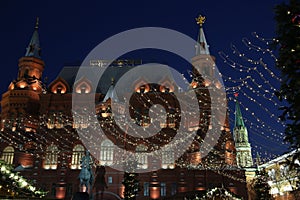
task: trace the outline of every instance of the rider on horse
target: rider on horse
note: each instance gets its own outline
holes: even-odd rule
[[[88,150],[86,150],[86,155],[82,157],[81,162],[81,171],[79,176],[81,185],[85,184],[87,188],[86,191],[88,190],[88,185],[92,185],[94,177],[93,174],[92,169],[93,161]]]
[[[91,166],[93,165],[93,161],[91,156],[90,155],[89,151],[87,149],[86,151],[86,155],[82,157],[80,164],[81,162],[81,168],[82,168],[86,167],[91,173]]]

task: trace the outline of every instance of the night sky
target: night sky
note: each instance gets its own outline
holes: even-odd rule
[[[33,33],[36,17],[40,19],[39,33],[43,59],[46,65],[43,77],[48,77],[50,83],[55,78],[64,65],[80,65],[81,62],[94,47],[110,36],[129,29],[143,27],[162,27],[176,30],[196,39],[199,28],[194,19],[200,14],[205,15],[207,19],[204,28],[206,38],[210,46],[210,51],[217,59],[216,63],[222,73],[235,79],[248,74],[235,72],[231,67],[225,64],[219,54],[220,50],[233,57],[231,47],[231,43],[244,48],[242,41],[243,37],[252,38],[251,33],[256,32],[264,38],[272,38],[275,34],[274,6],[285,0],[260,0],[242,1],[238,0],[218,1],[199,0],[195,1],[172,1],[166,0],[138,1],[134,0],[124,1],[105,1],[101,0],[85,1],[36,1],[0,0],[0,22],[1,26],[0,39],[1,46],[0,50],[1,66],[2,72],[0,76],[1,81],[0,92],[6,91],[9,83],[17,77],[18,59],[24,55],[27,46]],[[242,107],[242,114],[247,118],[246,123],[253,148],[254,154],[258,151],[265,157],[282,154],[287,146],[282,144],[282,137],[283,127],[269,116],[264,110],[265,106],[272,113],[278,116],[278,107],[263,99],[258,95],[249,90],[249,96],[261,102],[263,106],[256,104],[249,98],[241,93],[240,102],[247,106]],[[252,109],[265,126],[261,125],[251,132],[251,121],[257,124],[257,119],[251,118],[251,112],[245,110],[245,107]],[[167,57],[163,61],[158,55],[157,59],[154,54],[149,58],[145,55],[137,54],[143,59],[153,59],[163,62],[172,63]],[[232,120],[234,105],[232,91],[230,91],[229,106]],[[272,59],[266,58],[269,68],[274,70],[274,64]],[[177,70],[184,74],[186,69],[182,66]],[[276,131],[270,131],[270,127],[276,129]],[[278,87],[278,82],[272,83]],[[265,132],[265,135],[260,135],[260,132]],[[253,56],[258,56],[254,52]]]

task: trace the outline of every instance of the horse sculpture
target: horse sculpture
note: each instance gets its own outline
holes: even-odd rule
[[[91,166],[93,163],[88,151],[86,151],[86,155],[82,157],[81,164],[81,170],[79,176],[80,182],[80,186],[84,186],[83,185],[87,188],[82,192],[89,192],[89,187],[90,189],[92,185],[94,180],[94,177],[91,169],[93,168]]]

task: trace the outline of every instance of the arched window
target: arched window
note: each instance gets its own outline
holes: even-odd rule
[[[163,169],[172,168],[170,169],[174,168],[174,160],[175,160],[174,156],[174,152],[171,150],[163,150],[162,153],[162,167]]]
[[[88,80],[83,80],[85,81],[79,81],[79,83],[74,85],[77,85],[75,86],[76,90],[75,89],[76,93],[81,94],[86,94],[90,93],[92,88],[91,89],[91,85]]]
[[[136,152],[138,156],[138,168],[143,169],[147,169],[148,167],[148,161],[146,153],[147,149],[148,148],[144,145],[138,145],[136,148]]]
[[[109,140],[108,139],[104,140],[101,144],[100,153],[100,159],[101,165],[112,165],[113,163],[114,146],[114,144]]]
[[[44,165],[44,169],[57,169],[58,159],[58,147],[55,145],[51,145],[47,148],[46,152]]]
[[[1,160],[4,160],[6,163],[11,164],[13,163],[14,153],[14,148],[12,146],[8,146],[3,150]]]
[[[71,169],[81,169],[80,162],[82,158],[83,157],[85,152],[83,151],[85,151],[83,146],[79,144],[77,145],[75,145],[73,149],[71,164]]]

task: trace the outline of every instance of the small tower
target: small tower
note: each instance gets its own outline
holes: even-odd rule
[[[192,75],[193,81],[192,79],[191,85],[198,99],[200,112],[200,122],[199,120],[200,129],[198,130],[198,134],[205,138],[207,130],[211,128],[211,123],[212,119],[221,121],[221,117],[222,116],[212,116],[211,105],[211,101],[210,94],[208,88],[213,88],[219,91],[221,83],[216,79],[216,70],[215,57],[211,55],[209,50],[209,46],[206,39],[203,27],[206,19],[204,16],[201,15],[195,19],[199,26],[199,30],[197,39],[197,43],[195,45],[195,56],[190,60],[193,66]],[[221,135],[213,151],[210,152],[208,156],[200,162],[207,163],[212,163],[220,166],[220,163],[230,165],[236,165],[235,149],[234,145],[234,141],[231,133],[229,127],[228,116],[226,112],[222,117],[226,118],[220,128]],[[200,154],[198,155],[192,155],[196,157],[201,157],[200,152],[195,152]],[[220,120],[215,118],[220,117]],[[212,159],[216,159],[213,162]]]
[[[203,28],[203,24],[204,24],[206,19],[204,16],[200,15],[196,20],[196,21],[199,26],[199,31],[197,39],[197,43],[195,45],[195,55],[192,59],[192,64],[200,69],[200,72],[198,71],[194,68],[193,70],[193,74],[194,76],[205,75],[212,76],[214,75],[215,57],[211,55],[210,56],[209,46],[206,40],[206,39]],[[210,83],[206,83],[204,84],[208,84]]]
[[[249,142],[247,129],[244,123],[239,104],[239,103],[237,99],[238,95],[236,92],[235,97],[236,97],[235,114],[235,121],[233,133],[234,133],[234,138],[236,149],[236,153],[237,165],[240,167],[244,168],[251,167],[253,166],[253,162],[251,150],[251,146]]]
[[[38,28],[39,24],[39,20],[38,17],[36,23],[32,37],[26,50],[25,56],[21,57],[19,60],[19,65],[18,63],[19,69],[17,81],[20,83],[15,85],[18,87],[25,88],[26,88],[30,90],[33,90],[39,93],[43,90],[42,89],[41,79],[45,64],[41,58],[41,50],[39,40]]]
[[[37,120],[40,104],[40,95],[44,89],[44,85],[41,80],[45,64],[41,57],[38,29],[39,22],[37,18],[33,34],[27,48],[24,56],[19,59],[18,66],[18,75],[16,79],[11,82],[8,88],[8,91],[3,94],[2,97],[1,106],[2,110],[1,114],[2,122],[2,129],[4,125],[14,130],[17,128],[28,130],[26,131],[36,130],[36,126],[33,122],[35,117]],[[33,118],[25,120],[24,117],[29,116]]]

